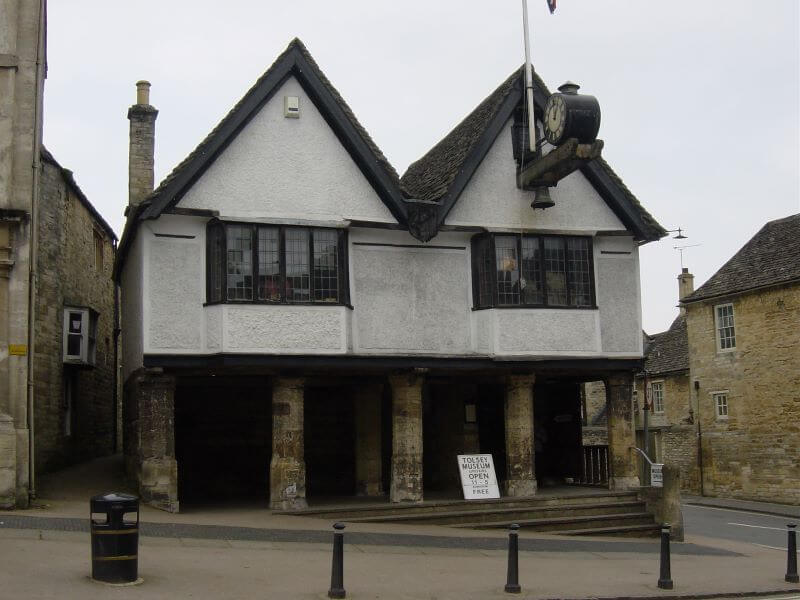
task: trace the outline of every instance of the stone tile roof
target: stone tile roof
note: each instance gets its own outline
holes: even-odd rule
[[[439,202],[451,191],[451,187],[467,163],[483,134],[497,115],[509,94],[515,89],[523,89],[524,66],[514,72],[438,143],[421,158],[410,165],[400,180],[403,192],[409,197],[427,201]],[[585,168],[596,168],[609,178],[616,194],[629,204],[644,226],[643,235],[649,240],[657,240],[667,233],[649,213],[604,159],[598,158]],[[536,107],[542,110],[550,91],[538,75],[533,72]]]
[[[678,316],[667,331],[648,336],[648,345],[644,365],[649,375],[656,375],[689,369],[688,338],[686,320],[685,316]]]
[[[800,280],[800,213],[788,217],[768,222],[729,260],[706,282],[682,301],[687,303],[746,291],[767,286],[779,285]]]
[[[114,231],[88,199],[76,182],[73,172],[59,164],[52,154],[43,146],[41,148],[41,158],[58,169],[67,185],[92,216],[100,227],[108,234],[111,239],[116,241],[117,237]]]

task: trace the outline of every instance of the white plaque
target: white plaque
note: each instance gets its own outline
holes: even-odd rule
[[[493,461],[491,454],[474,454],[470,455],[458,455],[457,457],[464,496],[465,500],[478,499],[496,499],[500,497]]]
[[[662,473],[663,464],[653,463],[651,466],[651,486],[660,488],[663,487],[663,471]]]

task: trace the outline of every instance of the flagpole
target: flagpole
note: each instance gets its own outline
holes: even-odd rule
[[[529,148],[531,152],[535,152],[536,148],[536,127],[533,96],[532,65],[530,55],[530,48],[528,18],[527,0],[522,0],[523,12],[524,43],[525,47],[525,62],[526,94],[528,115],[529,135]]]

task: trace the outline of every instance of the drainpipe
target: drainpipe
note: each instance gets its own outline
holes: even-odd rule
[[[113,356],[113,364],[112,391],[113,395],[112,440],[112,449],[115,454],[118,450],[118,436],[119,392],[118,388],[119,382],[119,337],[121,332],[120,323],[119,296],[119,286],[116,280],[112,279],[113,283],[114,303],[114,310],[113,321],[114,325],[113,334],[114,351]],[[116,261],[117,246],[117,242],[112,238],[113,253]]]
[[[34,117],[34,136],[32,170],[33,175],[31,204],[30,233],[28,322],[27,377],[27,411],[29,447],[28,468],[28,490],[29,500],[36,499],[35,478],[35,383],[34,379],[35,331],[35,320],[38,274],[38,214],[41,162],[43,93],[43,82],[46,75],[42,76],[42,62],[45,55],[45,10],[46,0],[41,0],[39,4],[38,25],[38,34],[35,75],[36,81],[36,103]]]

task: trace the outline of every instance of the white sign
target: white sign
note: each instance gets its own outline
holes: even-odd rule
[[[660,488],[663,487],[663,471],[662,473],[663,464],[655,463],[651,463],[651,486]]]
[[[465,500],[476,499],[496,499],[500,497],[493,461],[491,454],[476,454],[472,455],[458,455],[457,457],[464,496]]]

